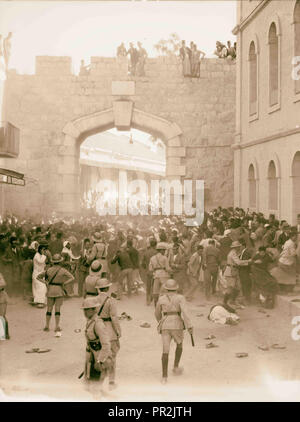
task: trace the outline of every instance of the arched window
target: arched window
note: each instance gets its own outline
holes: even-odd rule
[[[257,53],[255,47],[255,43],[252,41],[250,45],[249,52],[249,112],[250,116],[257,113],[257,108],[258,110],[257,103]]]
[[[269,36],[269,105],[272,106],[279,102],[279,43],[276,26],[274,22],[270,25]]]
[[[276,168],[273,160],[269,164],[268,172],[269,186],[269,210],[277,210],[278,208],[278,180],[276,176]]]
[[[300,151],[298,151],[295,155],[292,164],[292,168],[293,190],[293,214],[292,218],[294,225],[296,222],[297,214],[299,214],[300,212]]]
[[[295,30],[294,51],[294,56],[300,57],[300,0],[297,0],[294,12],[294,26]],[[295,87],[296,93],[300,93],[300,77],[299,79],[295,81]]]
[[[252,163],[249,167],[248,173],[249,187],[249,208],[255,208],[256,206],[256,184],[255,173],[253,164]]]

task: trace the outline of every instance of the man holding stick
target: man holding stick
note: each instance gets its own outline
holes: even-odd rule
[[[101,397],[102,393],[102,387],[104,380],[108,374],[112,365],[112,358],[110,338],[109,333],[102,319],[98,316],[97,312],[99,305],[98,298],[88,297],[83,302],[82,308],[87,321],[85,333],[87,342],[86,351],[85,369],[83,374],[80,374],[78,378],[81,378],[84,374],[88,385],[88,389],[94,394],[95,398]]]
[[[162,383],[166,385],[168,376],[168,365],[170,345],[172,338],[176,343],[176,348],[173,372],[175,375],[179,375],[183,372],[183,368],[178,367],[182,355],[183,347],[182,348],[184,333],[184,329],[187,329],[191,336],[193,346],[193,328],[190,319],[187,315],[185,298],[177,293],[179,286],[175,280],[169,278],[163,286],[167,293],[161,295],[158,300],[155,311],[155,315],[158,322],[158,331],[162,338],[163,347],[162,362]]]
[[[99,304],[100,308],[98,312],[98,317],[101,318],[109,334],[111,347],[112,360],[112,364],[108,370],[109,384],[110,389],[116,388],[115,378],[116,364],[116,360],[117,354],[120,349],[120,345],[121,329],[118,317],[116,305],[115,301],[108,293],[111,283],[107,279],[103,278],[98,280],[95,286],[99,293],[97,297]]]

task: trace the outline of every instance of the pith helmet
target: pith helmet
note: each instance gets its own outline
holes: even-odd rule
[[[105,278],[101,278],[103,279],[98,279],[95,285],[96,290],[97,289],[100,289],[108,287],[112,285],[112,283],[108,282],[110,281]]]
[[[94,297],[90,298],[85,298],[82,304],[81,309],[87,309],[96,308],[98,306],[98,302],[96,298]]]
[[[168,247],[169,246],[165,243],[167,242],[159,242],[156,247],[157,250],[166,250]]]
[[[101,233],[97,232],[95,232],[93,236],[92,237],[92,238],[94,242],[98,242],[102,240],[102,237]]]
[[[100,272],[102,268],[102,264],[101,264],[100,260],[96,260],[92,262],[90,269],[90,274],[94,274]]]
[[[179,286],[175,280],[173,279],[169,279],[165,282],[164,287],[167,290],[176,290],[180,287]]]
[[[54,254],[52,258],[52,263],[58,263],[63,261],[63,259],[61,255],[59,254]]]
[[[231,248],[237,248],[242,246],[242,245],[239,241],[235,241],[231,244]]]

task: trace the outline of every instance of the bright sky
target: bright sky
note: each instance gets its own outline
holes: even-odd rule
[[[133,139],[138,141],[146,145],[151,145],[151,140],[150,142],[151,135],[148,133],[146,133],[136,129],[132,129],[129,131],[119,131],[115,128],[111,129],[107,131],[109,132],[116,136],[127,136],[129,139],[131,135]]]
[[[149,56],[156,56],[153,46],[162,38],[167,39],[170,33],[176,32],[181,39],[185,39],[188,43],[193,40],[200,49],[206,52],[208,56],[212,57],[216,40],[224,41],[236,39],[231,32],[235,25],[236,19],[236,2],[228,0],[218,1],[125,1],[121,2],[99,1],[75,1],[71,2],[49,1],[0,1],[0,33],[5,36],[9,31],[13,32],[10,68],[15,68],[20,73],[34,73],[35,55],[61,55],[72,56],[74,71],[78,68],[80,59],[85,59],[88,64],[91,56],[100,56],[111,57],[115,56],[117,46],[123,41],[127,48],[130,41],[141,41],[148,52]]]

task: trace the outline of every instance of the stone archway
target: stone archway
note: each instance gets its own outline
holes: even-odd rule
[[[59,149],[59,163],[58,172],[60,176],[60,183],[58,188],[60,193],[59,200],[57,204],[57,211],[61,213],[70,214],[74,214],[78,213],[80,200],[79,181],[79,163],[80,145],[86,138],[97,133],[105,131],[114,127],[125,130],[132,128],[138,129],[161,138],[166,143],[166,174],[167,178],[177,179],[185,176],[185,165],[182,164],[182,159],[185,158],[185,147],[182,147],[181,137],[182,131],[177,124],[166,120],[160,117],[147,113],[135,108],[132,101],[115,101],[112,108],[85,116],[72,121],[68,122],[63,129],[63,142]]]

